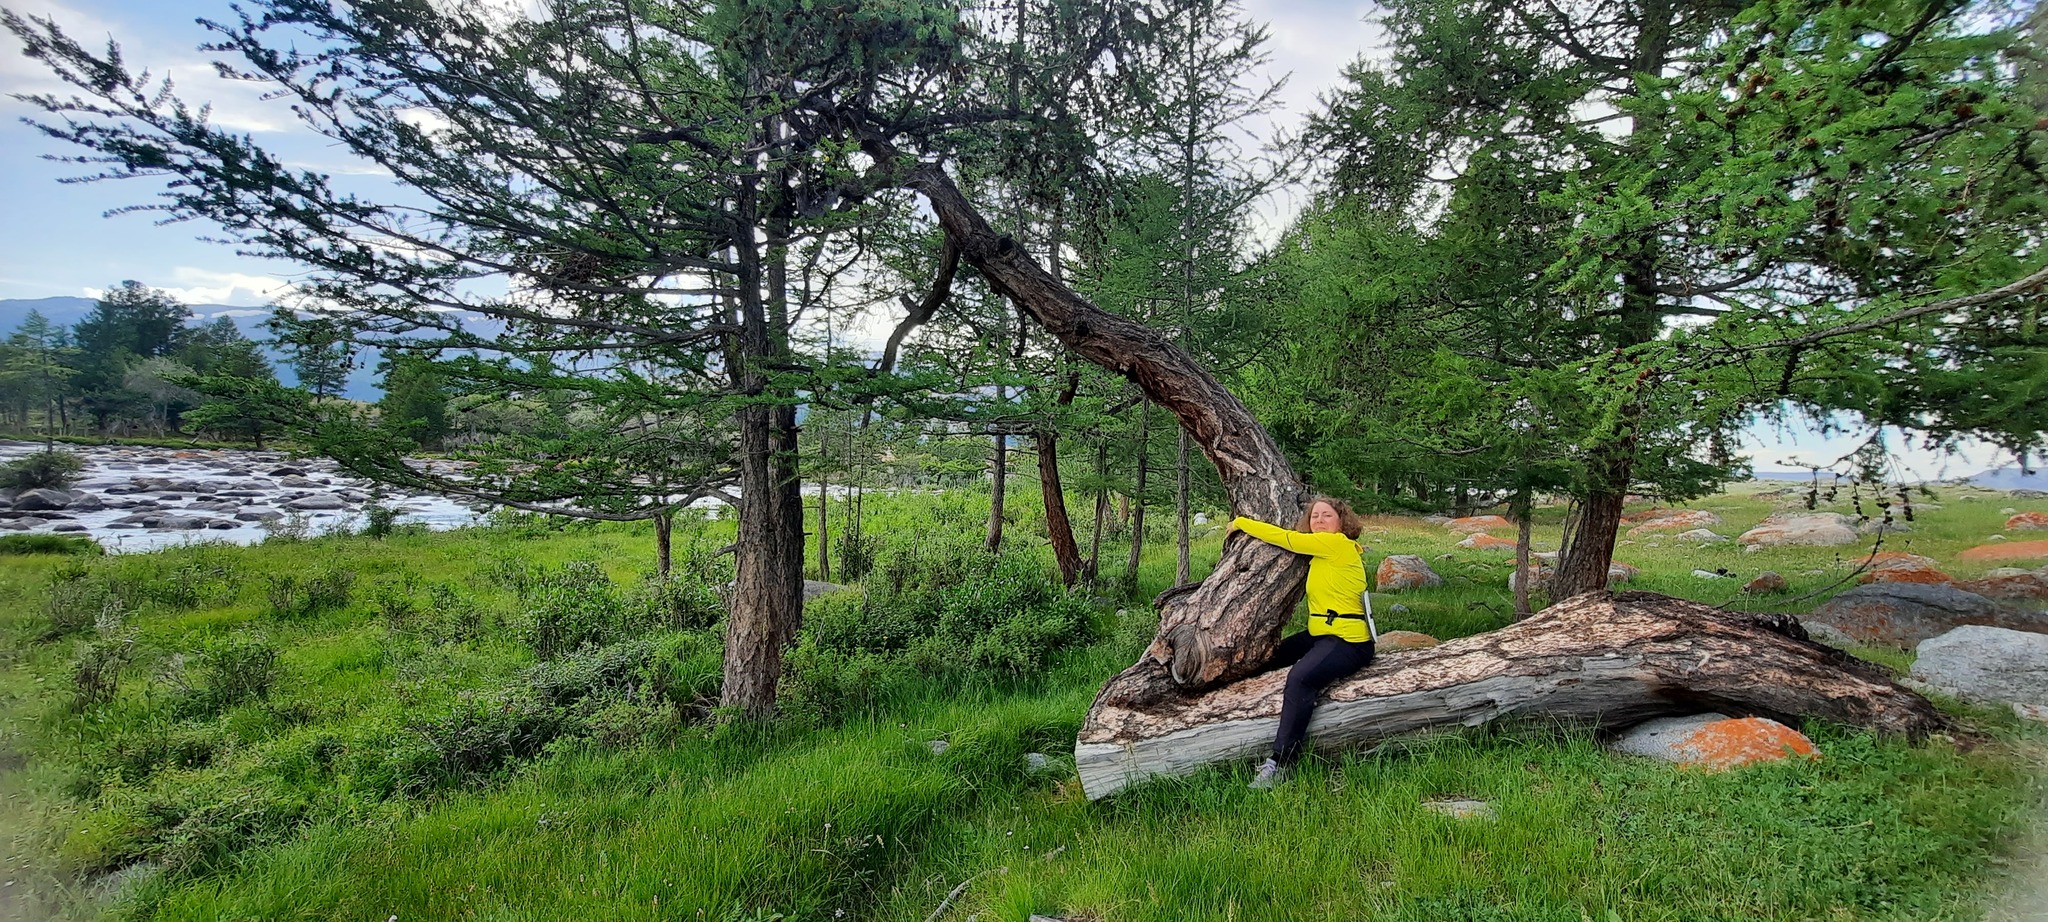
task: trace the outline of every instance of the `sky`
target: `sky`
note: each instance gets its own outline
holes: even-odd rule
[[[299,274],[292,265],[238,256],[231,247],[201,240],[213,229],[200,223],[160,224],[161,215],[144,212],[105,216],[112,209],[150,202],[162,189],[150,180],[62,184],[61,179],[91,172],[88,166],[43,159],[74,152],[20,121],[33,111],[13,93],[69,93],[40,65],[24,58],[10,33],[0,45],[0,166],[0,299],[95,294],[122,279],[134,279],[193,303],[260,307],[280,295]],[[330,142],[300,127],[282,101],[261,100],[261,88],[216,77],[197,47],[209,37],[196,18],[231,19],[228,0],[0,0],[0,4],[26,16],[50,16],[82,43],[118,40],[128,61],[170,76],[185,99],[210,101],[215,123],[250,133],[293,165],[328,172],[346,181],[375,182]],[[1383,48],[1383,34],[1372,21],[1376,5],[1355,0],[1244,0],[1248,16],[1269,26],[1269,78],[1285,78],[1275,124],[1257,131],[1286,130],[1316,108],[1318,95],[1337,85],[1346,64]],[[1744,441],[1759,470],[1780,470],[1830,462],[1858,445],[1869,433],[1828,436],[1802,420],[1786,426],[1752,425]],[[1985,444],[1969,443],[1957,454],[1925,450],[1893,434],[1890,439],[1902,473],[1917,479],[1968,475],[2008,460]],[[1265,204],[1260,222],[1271,229],[1284,225],[1300,202],[1298,193],[1281,195]]]

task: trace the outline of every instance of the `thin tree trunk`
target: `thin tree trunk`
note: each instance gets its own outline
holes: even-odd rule
[[[1526,619],[1532,612],[1530,605],[1531,576],[1529,570],[1531,543],[1531,505],[1529,488],[1526,484],[1519,487],[1513,506],[1518,528],[1515,569],[1515,606],[1516,620]]]
[[[829,529],[827,520],[829,495],[829,479],[821,476],[820,481],[820,495],[818,507],[817,560],[820,581],[828,582],[832,581],[828,548],[829,540]]]
[[[1007,464],[1007,435],[1000,432],[993,436],[991,487],[992,495],[984,545],[986,552],[994,553],[998,551],[1001,543],[1004,524],[1004,509],[1006,498]],[[996,397],[1001,401],[1003,388],[999,384]]]
[[[1142,401],[1137,443],[1137,468],[1132,498],[1132,510],[1130,518],[1130,547],[1125,570],[1125,584],[1134,589],[1137,585],[1140,561],[1145,537],[1144,515],[1149,459],[1147,446],[1149,430],[1150,401]]]
[[[1058,463],[1058,435],[1050,430],[1040,430],[1033,435],[1037,446],[1038,464],[1047,530],[1063,585],[1070,587],[1075,585],[1080,573],[1081,559],[1065,504]]]
[[[1106,441],[1098,439],[1094,462],[1095,496],[1093,523],[1089,552],[1081,574],[1091,585],[1098,580],[1100,553],[1109,505],[1106,470],[1108,463],[1108,446]]]
[[[654,527],[657,546],[657,574],[660,580],[667,581],[672,573],[672,538],[674,510],[670,507],[655,515],[652,520]]]

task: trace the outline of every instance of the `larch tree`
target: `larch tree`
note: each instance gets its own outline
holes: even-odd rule
[[[1385,66],[1356,66],[1323,119],[1337,195],[1451,224],[1499,202],[1445,193],[1503,173],[1538,191],[1531,217],[1500,229],[1555,251],[1543,270],[1495,280],[1491,301],[1533,306],[1544,319],[1527,332],[1551,339],[1546,364],[1579,374],[1589,418],[1571,440],[1578,511],[1552,588],[1558,598],[1605,585],[1625,496],[1639,483],[1678,493],[1698,487],[1730,435],[1749,415],[1791,398],[1819,408],[1868,409],[1903,401],[1871,421],[1919,426],[1945,360],[1986,369],[1958,343],[2001,328],[2025,300],[2040,223],[2036,117],[2014,98],[2016,40],[2011,29],[1980,28],[1963,3],[1732,4],[1621,0],[1532,6],[1483,1],[1393,3],[1386,19],[1395,53]],[[2030,347],[1998,333],[1991,350]],[[2004,293],[1949,309],[1945,299]],[[1914,341],[1932,336],[1952,348],[1922,349]],[[1768,354],[1782,375],[1763,372]]]

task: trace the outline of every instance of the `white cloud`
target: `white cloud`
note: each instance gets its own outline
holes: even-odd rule
[[[213,312],[200,315],[204,319],[210,320],[222,318],[249,317],[259,316],[266,317],[273,313],[268,309],[262,309],[250,308],[248,309],[232,309]]]
[[[171,271],[174,284],[150,286],[174,297],[184,304],[225,304],[236,305],[254,303],[267,304],[294,294],[294,288],[291,284],[276,277],[181,266]],[[99,298],[106,289],[89,287],[82,290],[86,297]],[[235,312],[221,312],[229,316]]]
[[[1891,455],[1889,478],[1909,482],[1965,477],[2011,463],[2014,458],[1994,445],[1967,438],[1949,450],[1928,447],[1919,437],[1889,427],[1880,432],[1841,413],[1830,420],[1837,431],[1824,431],[1822,421],[1796,414],[1779,425],[1759,420],[1743,431],[1738,451],[1750,456],[1756,471],[1802,470],[1809,466],[1846,471],[1850,468],[1846,459],[1876,434]]]
[[[170,76],[180,97],[195,106],[210,105],[210,122],[225,129],[252,134],[288,132],[299,127],[285,100],[268,101],[261,98],[269,88],[266,84],[220,78],[209,59],[199,56],[195,48],[212,36],[195,24],[173,31],[154,31],[52,0],[9,0],[8,7],[25,16],[52,18],[64,33],[94,53],[103,52],[108,39],[118,43],[130,71],[148,70],[153,82]],[[10,41],[0,53],[0,81],[11,93],[43,93],[65,98],[82,92],[56,78],[47,66],[22,56],[18,43]],[[10,97],[0,98],[0,110],[36,111]]]

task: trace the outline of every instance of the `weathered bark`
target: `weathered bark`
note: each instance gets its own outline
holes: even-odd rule
[[[737,412],[741,492],[735,548],[735,578],[727,619],[720,703],[754,719],[773,715],[783,651],[801,625],[803,566],[803,514],[798,475],[794,394],[769,382],[764,365],[786,359],[788,330],[786,247],[774,246],[764,251],[745,233],[733,241],[737,280],[734,310],[740,332],[731,339],[726,358],[738,392],[780,399],[750,405]],[[748,186],[734,199],[739,227],[756,227],[759,192]],[[771,211],[764,216],[769,240],[788,240],[788,216]]]
[[[1655,717],[1712,710],[1739,716],[1764,716],[1797,725],[1810,717],[1915,738],[1953,726],[1933,704],[1892,681],[1882,669],[1811,641],[1790,615],[1733,613],[1648,592],[1579,595],[1511,626],[1426,649],[1386,655],[1359,675],[1330,688],[1311,721],[1310,743],[1324,749],[1372,744],[1404,733],[1444,726],[1475,726],[1497,720],[1537,720],[1591,728],[1620,728]],[[1098,706],[1084,722],[1077,741],[1076,761],[1085,794],[1098,799],[1146,778],[1186,774],[1209,764],[1265,753],[1274,736],[1286,673],[1283,669],[1146,710]]]
[[[773,488],[773,467],[771,463],[770,406],[752,406],[739,411],[740,489],[735,555],[735,577],[726,622],[721,703],[750,716],[765,717],[773,713],[780,666],[779,622],[785,614],[776,605],[780,578],[776,534],[782,520]]]
[[[1075,585],[1081,571],[1082,561],[1066,506],[1058,462],[1058,438],[1056,433],[1048,429],[1039,429],[1034,434],[1037,450],[1037,461],[1048,535],[1063,585],[1070,587]]]
[[[1270,521],[1290,521],[1298,514],[1305,491],[1281,451],[1247,408],[1163,332],[1105,311],[1058,282],[1022,252],[1012,238],[995,233],[942,168],[930,163],[904,167],[903,183],[924,195],[964,258],[996,288],[1074,353],[1134,382],[1148,398],[1172,412],[1214,465],[1235,513]],[[1306,573],[1306,559],[1240,535],[1227,540],[1213,578],[1161,594],[1159,634],[1142,659],[1106,685],[1096,705],[1132,705],[1144,700],[1160,700],[1162,679],[1172,688],[1204,686],[1247,674],[1269,657],[1300,593]],[[887,143],[870,140],[869,151],[881,164],[901,164]],[[1168,663],[1178,659],[1180,685],[1169,678]]]
[[[1191,557],[1191,535],[1190,472],[1188,454],[1188,433],[1184,427],[1179,433],[1176,461],[1176,489],[1175,498],[1176,520],[1176,584],[1183,584],[1192,580]]]

